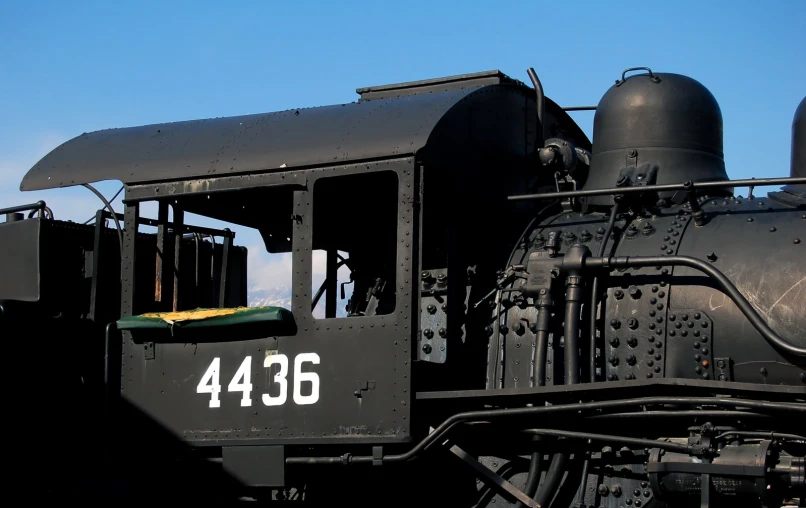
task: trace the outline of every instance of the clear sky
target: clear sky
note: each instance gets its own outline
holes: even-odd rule
[[[0,0],[0,207],[46,200],[58,218],[84,222],[102,203],[85,188],[19,193],[21,177],[47,152],[82,132],[163,122],[245,114],[355,101],[357,87],[496,69],[529,83],[526,68],[534,66],[548,96],[561,105],[594,105],[627,67],[650,66],[654,71],[684,73],[700,81],[712,91],[723,109],[725,158],[731,178],[788,176],[792,117],[799,102],[806,93],[806,0],[748,1],[558,1],[505,2],[455,1],[356,2],[346,1],[244,2],[182,1],[94,2]],[[573,115],[591,138],[592,112],[579,112]],[[97,185],[109,197],[119,188],[118,182]],[[251,247],[257,237],[245,234],[237,242]],[[275,272],[264,265],[265,278]]]

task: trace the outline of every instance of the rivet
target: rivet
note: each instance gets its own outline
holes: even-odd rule
[[[771,232],[774,232],[778,230],[774,227],[772,227],[768,230]]]
[[[660,373],[661,369],[661,367],[660,366],[656,366],[655,365],[654,370],[656,373]]]
[[[654,317],[656,315],[656,311],[651,309],[649,313],[650,317]]]
[[[747,222],[752,222],[755,220],[751,217],[750,216],[747,220]]]
[[[793,241],[794,244],[798,244],[802,241],[798,238],[795,238]]]

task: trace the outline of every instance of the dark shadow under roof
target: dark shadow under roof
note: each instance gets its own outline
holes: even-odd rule
[[[206,177],[324,165],[409,155],[424,147],[432,131],[442,117],[459,102],[485,86],[521,86],[497,71],[470,76],[465,81],[452,79],[441,89],[401,96],[396,89],[393,96],[354,103],[231,117],[177,122],[104,130],[83,134],[66,142],[43,157],[24,177],[19,189],[26,191],[65,187],[105,180],[119,180],[127,184]]]

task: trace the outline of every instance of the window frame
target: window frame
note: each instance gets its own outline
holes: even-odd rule
[[[314,326],[377,326],[399,325],[405,322],[407,326],[413,321],[412,308],[416,309],[414,302],[418,295],[412,292],[416,282],[419,245],[416,206],[418,202],[414,158],[407,157],[396,160],[357,164],[310,170],[307,176],[307,189],[295,191],[294,208],[295,219],[292,255],[293,272],[292,277],[292,307],[295,318],[308,320]],[[395,282],[395,309],[389,314],[370,316],[356,316],[315,318],[312,306],[313,296],[318,288],[314,288],[312,281],[313,257],[313,205],[315,184],[318,179],[393,171],[397,176],[397,240]]]

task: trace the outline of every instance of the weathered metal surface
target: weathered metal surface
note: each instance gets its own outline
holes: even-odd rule
[[[596,141],[592,155],[590,177],[584,186],[589,189],[612,187],[623,167],[636,167],[646,163],[659,165],[657,184],[676,183],[688,180],[703,181],[727,179],[723,154],[723,123],[720,107],[710,91],[694,79],[677,74],[650,72],[624,76],[605,93],[596,109],[593,128]],[[599,205],[612,205],[612,199],[605,197],[593,197],[590,202]],[[660,196],[669,199],[671,193]]]
[[[38,301],[40,297],[40,251],[42,247],[40,236],[40,219],[33,219],[14,221],[0,224],[0,236],[4,245],[0,250],[0,300],[16,300],[28,302]]]
[[[291,336],[248,338],[223,334],[219,341],[190,344],[155,341],[153,354],[126,331],[123,340],[121,393],[124,400],[186,442],[202,446],[296,443],[402,442],[410,438],[411,365],[414,355],[413,331],[418,327],[415,304],[418,294],[414,287],[417,271],[412,238],[417,238],[413,196],[418,192],[415,182],[412,157],[396,161],[342,166],[336,170],[307,169],[309,191],[294,191],[293,208],[285,219],[293,223],[294,259],[292,309],[297,331]],[[335,181],[351,176],[365,179],[380,196],[371,202],[374,216],[388,217],[389,205],[382,212],[377,207],[382,201],[396,208],[386,231],[365,240],[365,244],[349,243],[346,249],[359,268],[372,269],[374,265],[360,263],[366,255],[381,256],[391,250],[394,279],[388,286],[394,297],[391,312],[382,298],[378,314],[318,319],[312,315],[312,252],[324,243],[342,238],[356,242],[366,237],[359,229],[350,235],[333,236],[332,214],[323,216],[315,210],[317,181]],[[210,393],[197,393],[197,388],[214,360],[218,362],[219,406],[210,407]],[[234,380],[252,384],[249,406],[242,405],[243,392],[228,390],[228,385],[242,366],[252,375]],[[352,193],[337,195],[351,203],[350,217],[364,206],[359,196],[367,186],[350,186]],[[394,201],[390,203],[377,182],[381,175],[392,175]],[[380,236],[391,238],[392,243],[379,241]],[[353,298],[366,294],[356,288]],[[131,267],[123,275],[132,277]]]
[[[120,180],[128,184],[150,181],[175,180],[341,163],[413,154],[426,145],[432,130],[447,112],[465,98],[477,91],[478,87],[373,101],[288,110],[270,113],[168,123],[97,131],[80,135],[51,151],[26,174],[20,188],[24,191],[63,187],[104,180]]]

